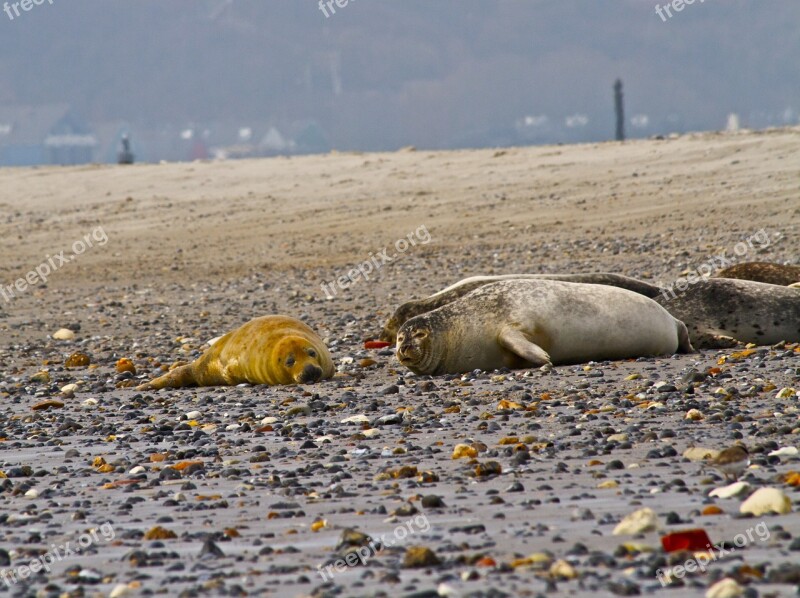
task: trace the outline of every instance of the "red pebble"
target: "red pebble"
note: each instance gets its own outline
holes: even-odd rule
[[[661,539],[662,546],[667,553],[684,550],[689,551],[694,551],[707,550],[713,545],[704,529],[692,529],[665,535]]]
[[[367,340],[364,344],[365,349],[381,349],[390,346],[390,343],[388,342],[376,340]]]

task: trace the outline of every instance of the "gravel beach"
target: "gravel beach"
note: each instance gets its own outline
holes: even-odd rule
[[[717,581],[713,596],[795,596],[800,589],[800,477],[800,367],[800,344],[787,344],[563,367],[430,378],[415,376],[398,364],[391,348],[365,349],[400,302],[426,296],[468,275],[609,271],[663,284],[721,260],[800,263],[800,128],[761,132],[711,133],[635,142],[448,152],[346,153],[249,161],[0,170],[0,428],[0,596],[626,596],[704,596]],[[207,388],[138,392],[132,387],[202,353],[205,342],[263,314],[300,317],[326,340],[338,369],[334,379],[310,386]],[[748,446],[752,463],[741,478],[749,487],[729,498],[709,497],[711,490],[729,485],[719,471],[683,456],[689,447],[720,450],[740,439]],[[703,556],[662,550],[660,536],[700,527],[718,548],[710,562],[683,575],[664,573]],[[792,502],[789,514],[741,515],[740,507],[749,494],[762,487],[778,488]],[[632,536],[612,533],[625,516],[649,507],[656,521]],[[344,564],[360,548],[364,564]]]

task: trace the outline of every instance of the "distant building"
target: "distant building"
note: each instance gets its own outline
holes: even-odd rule
[[[0,105],[0,166],[68,165],[81,164],[92,162],[98,142],[87,125],[74,115],[68,105],[54,104],[38,106],[16,106]]]

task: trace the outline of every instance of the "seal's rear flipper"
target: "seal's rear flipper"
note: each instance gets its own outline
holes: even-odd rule
[[[540,347],[526,338],[521,331],[512,329],[505,329],[501,333],[498,338],[499,343],[505,348],[534,365],[552,365],[549,354]]]
[[[688,330],[685,324],[681,321],[676,319],[676,321],[678,332],[678,338],[679,342],[678,351],[680,353],[694,353],[695,350],[691,343]]]
[[[194,372],[193,364],[188,364],[176,368],[166,374],[147,383],[140,385],[135,389],[140,391],[151,390],[156,390],[164,388],[177,388],[197,385]]]

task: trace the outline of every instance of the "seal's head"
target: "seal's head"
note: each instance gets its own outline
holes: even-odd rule
[[[397,333],[396,355],[401,364],[418,374],[434,374],[440,360],[440,353],[435,345],[435,336],[424,318],[418,317],[405,323]]]
[[[315,383],[323,377],[324,369],[321,356],[313,344],[306,339],[299,336],[286,336],[277,343],[273,350],[273,355],[282,371],[282,378],[287,379],[286,383],[307,384]]]

